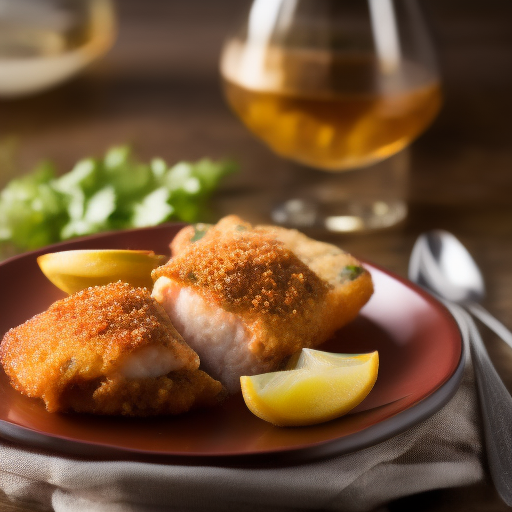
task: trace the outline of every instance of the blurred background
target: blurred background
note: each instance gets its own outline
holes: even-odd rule
[[[42,159],[51,159],[62,172],[70,170],[76,161],[87,156],[101,155],[112,145],[130,143],[143,161],[158,156],[170,163],[203,158],[233,158],[240,163],[240,171],[224,181],[214,199],[219,215],[237,207],[237,198],[254,190],[265,191],[276,178],[276,170],[290,166],[253,137],[229,109],[222,94],[218,65],[221,48],[227,34],[236,26],[246,3],[239,0],[186,0],[123,0],[116,3],[116,23],[112,48],[78,75],[48,91],[19,98],[0,98],[0,185],[30,169]],[[429,129],[412,144],[410,178],[407,194],[410,215],[400,226],[370,234],[335,235],[334,241],[355,254],[405,276],[409,254],[416,236],[425,229],[441,228],[454,232],[467,246],[485,271],[489,293],[486,306],[510,326],[512,319],[512,144],[512,3],[508,0],[429,0],[422,3],[438,52],[444,98],[441,112]],[[508,357],[501,346],[489,347],[507,384],[512,384],[512,376],[500,360]],[[425,502],[425,507],[450,503],[450,495],[442,503],[433,498]],[[9,150],[17,145],[17,165],[12,165]],[[468,511],[472,505],[470,492],[465,505]],[[253,217],[265,217],[263,206]],[[486,499],[491,503],[494,495],[487,489]]]
[[[69,82],[43,93],[19,99],[0,99],[0,138],[16,137],[19,145],[18,170],[29,170],[44,157],[53,160],[62,171],[69,170],[80,157],[102,154],[110,145],[130,142],[144,160],[158,155],[170,162],[207,156],[214,158],[232,156],[241,163],[242,172],[224,186],[266,186],[269,170],[286,167],[286,163],[253,138],[226,106],[220,86],[218,63],[223,40],[236,24],[246,3],[235,0],[200,1],[192,0],[186,2],[150,0],[143,3],[132,0],[117,3],[118,35],[111,51]],[[408,194],[411,217],[418,228],[439,225],[450,229],[450,218],[456,217],[459,230],[490,232],[498,229],[492,218],[510,215],[510,193],[512,186],[512,165],[510,150],[512,101],[509,91],[512,83],[512,32],[510,28],[511,4],[506,0],[491,0],[487,2],[454,0],[431,0],[423,4],[437,47],[442,77],[444,104],[434,124],[413,144],[410,187]],[[0,170],[0,182],[6,183],[10,169]],[[502,236],[511,235],[504,224]]]
[[[218,67],[220,51],[227,34],[234,29],[248,3],[237,0],[200,1],[124,0],[116,4],[117,26],[114,45],[108,53],[68,82],[42,93],[14,99],[0,98],[0,140],[14,138],[18,146],[17,168],[4,164],[0,170],[0,183],[4,184],[13,174],[28,171],[43,158],[53,160],[61,172],[68,171],[79,158],[102,155],[109,146],[131,142],[142,159],[161,156],[171,163],[186,159],[233,157],[240,163],[241,172],[225,181],[221,194],[228,208],[243,191],[268,188],[269,182],[275,183],[276,172],[290,165],[257,141],[230,111],[222,95]],[[477,251],[484,252],[488,246],[492,254],[482,256],[491,260],[505,256],[495,245],[512,236],[512,153],[510,149],[512,104],[512,33],[510,26],[512,6],[508,0],[490,0],[484,3],[474,0],[430,0],[422,3],[436,45],[442,78],[444,102],[440,113],[430,128],[413,143],[408,198],[410,213],[405,223],[394,230],[402,235],[433,227],[456,230],[460,236],[477,235],[492,243],[478,244]],[[376,247],[390,243],[410,244],[409,236],[391,237],[388,232],[369,237],[361,236],[352,241],[362,256],[375,260]],[[396,254],[383,251],[377,262],[396,270],[403,269],[405,261],[396,262]]]

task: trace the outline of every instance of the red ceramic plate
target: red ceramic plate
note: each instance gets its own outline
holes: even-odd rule
[[[444,307],[414,285],[368,263],[375,285],[375,293],[356,321],[340,331],[320,349],[340,353],[360,353],[378,350],[380,357],[379,377],[373,390],[364,402],[349,415],[320,425],[296,428],[275,427],[253,416],[246,407],[240,395],[232,397],[217,408],[189,413],[181,416],[144,419],[110,418],[85,415],[48,414],[40,401],[22,396],[11,387],[5,374],[0,370],[0,435],[5,438],[52,451],[106,458],[150,459],[167,458],[194,463],[219,462],[241,464],[248,460],[253,465],[258,459],[288,462],[354,451],[393,436],[424,419],[444,405],[455,392],[462,376],[462,342],[457,325]],[[153,228],[106,234],[65,243],[17,257],[0,264],[0,337],[10,328],[23,322],[63,296],[40,272],[35,258],[42,253],[70,249],[101,248],[150,249],[162,254],[169,253],[168,244],[181,225],[166,225]]]

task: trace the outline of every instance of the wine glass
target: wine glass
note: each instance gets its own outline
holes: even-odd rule
[[[10,98],[24,96],[45,90],[70,78],[108,50],[114,41],[116,31],[115,14],[112,0],[0,0],[0,98]]]
[[[415,0],[253,0],[240,28],[226,42],[221,55],[220,70],[227,102],[249,130],[267,144],[275,153],[299,164],[294,168],[299,172],[315,170],[316,176],[304,190],[296,190],[271,212],[275,222],[296,227],[318,227],[333,231],[356,231],[391,226],[406,217],[407,209],[404,198],[408,167],[408,154],[405,149],[432,121],[440,108],[441,92],[434,52],[422,14]]]

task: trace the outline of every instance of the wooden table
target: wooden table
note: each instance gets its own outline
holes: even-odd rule
[[[220,200],[250,186],[263,184],[285,164],[246,132],[224,103],[219,86],[217,63],[221,44],[242,5],[239,0],[138,1],[126,0],[119,2],[120,33],[116,45],[106,57],[72,82],[50,92],[24,100],[0,102],[0,137],[15,134],[21,142],[21,165],[27,169],[41,158],[52,158],[66,171],[81,156],[101,153],[110,145],[131,141],[143,159],[161,154],[168,162],[205,157],[233,156],[241,162],[242,172],[233,182],[227,183]],[[405,223],[393,229],[366,235],[341,235],[334,240],[349,251],[405,276],[410,252],[416,236],[426,229],[441,228],[453,232],[466,244],[484,271],[488,290],[486,306],[512,328],[512,102],[512,4],[507,0],[429,0],[427,9],[439,49],[445,96],[444,108],[432,127],[413,144],[408,202],[411,211]],[[487,484],[460,490],[438,491],[390,504],[389,511],[507,511]],[[493,360],[508,387],[512,390],[512,352],[484,330]],[[13,505],[0,496],[0,511],[31,511],[31,506]]]

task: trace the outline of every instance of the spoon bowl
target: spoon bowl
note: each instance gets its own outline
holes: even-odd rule
[[[463,303],[473,301],[479,301],[485,297],[485,287],[482,275],[476,263],[468,251],[460,241],[449,232],[441,230],[433,230],[424,235],[428,250],[424,252],[424,264],[429,266],[429,271],[426,276],[432,276],[432,287],[441,291],[444,296],[454,302]]]
[[[443,298],[466,307],[471,313],[491,329],[506,343],[512,348],[512,333],[498,320],[478,303],[485,297],[485,286],[481,271],[470,254],[461,242],[449,232],[441,230],[432,230],[420,236],[417,241],[412,252],[409,270],[409,278],[414,281],[430,289]]]

